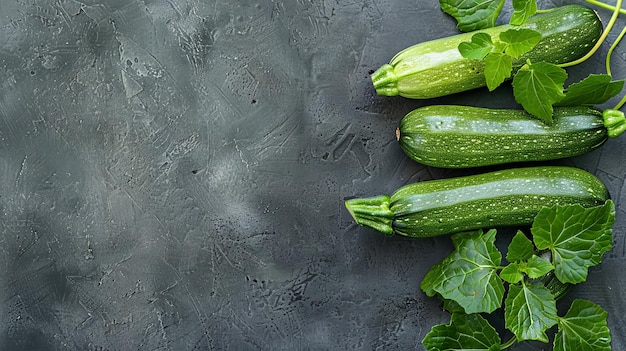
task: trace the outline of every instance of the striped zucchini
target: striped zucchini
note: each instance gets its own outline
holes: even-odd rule
[[[556,107],[553,116],[554,122],[550,124],[536,118],[522,110],[500,109],[491,109],[469,106],[435,105],[416,109],[410,112],[402,119],[396,133],[401,148],[410,158],[425,165],[443,168],[468,168],[517,162],[550,160],[580,155],[598,148],[610,137],[616,137],[626,130],[626,119],[621,111],[609,109],[602,112],[590,107]]]
[[[532,281],[540,282],[542,284],[549,290],[557,301],[561,299],[566,296],[573,286],[571,283],[564,283],[559,280],[553,270],[552,271],[537,279],[532,279]]]
[[[541,208],[559,205],[581,204],[584,208],[603,204],[609,197],[606,187],[597,177],[586,171],[574,167],[554,166],[516,168],[468,176],[419,182],[401,187],[390,196],[384,195],[366,198],[357,198],[348,200],[344,203],[357,224],[391,235],[395,234],[419,238],[436,236],[484,228],[519,225],[530,225]]]
[[[524,25],[516,27],[504,25],[429,41],[412,46],[398,53],[389,63],[382,66],[372,74],[371,78],[377,94],[385,96],[400,96],[417,99],[425,99],[443,96],[486,86],[483,61],[463,58],[457,48],[460,43],[470,41],[474,34],[481,32],[491,35],[493,41],[497,41],[500,33],[512,28],[528,28],[542,33],[542,40],[528,53],[514,60],[514,73],[529,59],[534,62],[566,63],[582,57],[592,48],[602,34],[603,26],[599,16],[591,9],[581,5],[566,5],[531,17]]]

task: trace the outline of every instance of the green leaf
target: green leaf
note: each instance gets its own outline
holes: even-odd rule
[[[427,295],[432,296],[436,293],[440,294],[443,298],[456,301],[468,314],[485,312],[489,313],[501,307],[504,294],[504,285],[497,273],[502,257],[495,245],[495,230],[491,230],[484,234],[480,231],[455,234],[451,238],[456,249],[439,263],[432,267],[421,282],[421,288]]]
[[[603,205],[590,208],[584,208],[579,205],[559,206],[541,209],[535,218],[531,229],[536,247],[541,250],[547,249],[551,250],[556,276],[561,282],[574,284],[584,282],[588,274],[588,268],[600,264],[603,254],[612,248],[612,226],[615,220],[615,209],[613,201],[609,200]]]
[[[533,256],[534,252],[534,245],[530,239],[521,231],[518,230],[516,234],[509,245],[506,257],[507,261],[511,262],[515,262],[524,261],[529,259]]]
[[[529,18],[537,12],[537,5],[536,0],[513,0],[513,7],[514,11],[509,22],[512,25],[521,25],[525,23]]]
[[[500,39],[503,43],[507,44],[505,48],[505,53],[510,56],[517,58],[532,50],[540,41],[542,37],[541,33],[531,29],[510,29],[499,34]]]
[[[433,265],[422,280],[420,286],[422,290],[427,296],[432,297],[438,295],[436,288],[439,288],[441,284],[441,279],[444,279],[444,270],[446,262],[451,261],[450,255],[439,263],[435,265]],[[445,301],[446,299],[440,295],[438,296]]]
[[[553,104],[559,101],[564,97],[563,88],[565,82],[567,78],[567,74],[565,70],[553,64],[542,62],[537,63],[528,63],[518,71],[513,80],[513,88],[516,101],[521,104],[526,111],[535,116],[547,122],[552,123]]]
[[[495,47],[493,43],[489,34],[483,33],[478,33],[473,35],[470,42],[464,42],[460,43],[458,47],[459,51],[464,58],[480,60],[484,59]]]
[[[564,317],[559,319],[558,327],[558,331],[555,337],[553,351],[560,351],[573,350],[582,351],[611,351],[611,338],[610,331],[607,325],[607,312],[599,306],[590,301],[577,299],[572,304],[568,312]]]
[[[451,313],[465,313],[464,309],[457,302],[452,300],[444,299],[439,295],[438,296],[443,302],[443,309]]]
[[[454,313],[451,317],[450,323],[446,325],[435,325],[425,337],[422,342],[426,350],[469,350],[500,351],[501,340],[495,328],[488,323],[488,321],[478,314],[465,315],[467,314]]]
[[[505,324],[507,329],[511,330],[519,341],[528,340],[536,340],[544,342],[548,342],[548,337],[544,332],[557,323],[558,319],[556,307],[556,302],[551,292],[539,282],[530,283],[522,282],[521,284],[510,285],[508,294],[505,303]]]
[[[533,255],[527,262],[523,262],[521,269],[521,271],[525,273],[530,278],[535,279],[540,277],[546,274],[554,269],[553,264],[549,261],[543,258]]]
[[[520,268],[520,265],[517,263],[511,263],[502,269],[500,273],[500,277],[505,281],[511,284],[516,284],[524,279],[524,275]]]
[[[565,97],[556,104],[561,106],[582,105],[592,105],[601,104],[607,101],[621,92],[624,85],[624,80],[619,80],[613,81],[610,75],[604,74],[591,74],[579,82],[571,84],[565,91]]]
[[[468,32],[480,29],[489,28],[494,26],[504,4],[505,0],[440,0],[440,7],[443,11],[456,19],[458,29],[464,32]]]
[[[512,70],[512,58],[506,54],[493,52],[486,56],[484,60],[485,68],[484,72],[486,79],[488,89],[492,91],[502,84],[506,79],[510,78]]]

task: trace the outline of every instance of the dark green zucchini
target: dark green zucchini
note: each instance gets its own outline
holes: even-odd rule
[[[410,47],[398,53],[389,63],[382,66],[372,74],[371,79],[378,95],[393,96],[399,95],[407,98],[424,99],[438,97],[486,86],[483,61],[463,58],[458,49],[460,43],[470,41],[472,36],[479,32],[490,34],[493,41],[498,41],[499,33],[515,27],[504,25],[425,42]],[[542,39],[530,52],[514,60],[514,72],[529,60],[533,62],[548,62],[558,64],[572,61],[584,56],[595,44],[602,34],[603,26],[599,16],[591,9],[581,5],[566,5],[531,17],[524,25],[514,28],[530,28],[542,34]]]
[[[603,113],[591,107],[556,107],[553,116],[554,122],[550,124],[536,118],[523,110],[503,109],[491,109],[467,106],[435,105],[416,109],[407,114],[402,120],[396,134],[402,150],[413,160],[429,166],[444,168],[466,168],[529,161],[542,161],[570,157],[583,154],[598,148],[610,137],[616,137],[626,130],[626,120],[622,112],[615,110],[607,110]]]
[[[503,226],[530,225],[540,208],[558,205],[580,204],[585,207],[598,206],[610,198],[606,187],[597,177],[586,171],[577,168],[558,166],[516,168],[468,176],[420,182],[401,187],[390,196],[384,195],[374,197],[350,199],[344,203],[357,223],[389,235],[394,234],[420,238],[436,236],[484,228],[491,228]]]
[[[559,280],[553,270],[545,275],[539,278],[535,279],[531,279],[531,281],[536,281],[542,283],[552,294],[557,301],[561,299],[566,296],[573,286],[571,283],[564,283]]]

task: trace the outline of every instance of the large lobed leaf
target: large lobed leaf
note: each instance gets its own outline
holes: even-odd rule
[[[439,294],[442,298],[452,300],[458,303],[468,314],[485,312],[489,313],[501,307],[504,294],[504,285],[497,273],[502,259],[502,255],[495,246],[495,240],[496,230],[491,230],[486,233],[479,231],[455,234],[452,238],[455,248],[453,252],[438,264],[432,267],[422,281],[421,288],[427,295],[432,296]]]
[[[457,26],[461,31],[466,32],[492,27],[494,26],[504,4],[505,0],[440,0],[440,8],[446,13],[454,17],[457,22]]]
[[[605,74],[591,74],[579,82],[571,84],[565,91],[565,97],[556,104],[561,106],[582,105],[595,105],[604,103],[621,92],[624,85],[624,80],[612,80],[612,76]]]
[[[615,209],[613,201],[609,200],[603,205],[590,208],[584,208],[579,205],[560,206],[542,209],[535,218],[531,230],[535,244],[539,250],[551,249],[556,277],[562,282],[575,284],[583,282],[587,279],[588,268],[597,265],[601,262],[603,254],[610,250],[612,246],[612,228],[615,218]]]
[[[518,71],[513,79],[513,87],[515,100],[529,113],[547,122],[552,123],[553,105],[564,98],[564,84],[568,76],[565,70],[553,64],[542,62],[536,63],[528,63]]]
[[[425,337],[422,342],[426,349],[430,351],[439,350],[453,351],[458,350],[493,351],[501,351],[500,345],[501,340],[495,328],[488,323],[483,317],[477,314],[468,315],[460,313],[453,313],[449,324],[434,326],[431,330]]]
[[[495,46],[492,40],[490,35],[486,33],[475,33],[471,38],[470,42],[464,42],[460,43],[458,47],[459,51],[463,57],[471,59],[480,60],[484,59],[487,55],[495,49]]]
[[[513,0],[513,5],[514,11],[509,22],[513,25],[519,25],[523,24],[527,21],[530,16],[534,15],[537,11],[537,5],[536,0]]]
[[[529,52],[539,43],[542,38],[542,34],[534,30],[521,28],[523,29],[510,29],[501,33],[499,36],[501,41],[506,44],[505,49],[506,54],[512,57],[517,58]]]
[[[610,351],[611,347],[610,343],[611,339],[610,331],[607,324],[607,312],[599,306],[590,301],[577,299],[572,304],[568,312],[564,317],[559,319],[558,330],[554,340],[554,351],[565,351],[569,350],[584,351]]]
[[[539,282],[529,283],[522,281],[522,283],[510,285],[505,304],[505,324],[507,328],[513,332],[519,341],[528,340],[536,340],[544,342],[548,342],[548,338],[545,332],[557,323],[558,319],[555,299],[551,292]]]

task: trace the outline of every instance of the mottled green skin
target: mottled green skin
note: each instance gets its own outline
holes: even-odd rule
[[[483,61],[463,58],[458,50],[458,45],[463,42],[468,42],[475,33],[482,32],[491,35],[493,41],[498,41],[499,33],[515,27],[503,25],[486,29],[429,41],[412,46],[398,53],[388,64],[384,65],[372,75],[372,80],[378,94],[386,96],[398,95],[409,98],[424,99],[439,97],[486,86]],[[514,61],[514,71],[520,68],[529,59],[533,62],[565,63],[575,60],[585,55],[593,46],[602,34],[603,28],[601,20],[592,9],[579,5],[567,5],[531,17],[524,25],[514,28],[529,28],[542,33],[542,40],[529,52]]]
[[[396,234],[417,238],[430,237],[472,230],[517,225],[530,225],[541,208],[557,205],[565,205],[578,204],[585,207],[601,205],[609,198],[608,190],[599,179],[590,173],[574,167],[546,166],[517,168],[469,176],[420,182],[402,187],[389,197],[383,196],[362,199],[348,200],[345,205],[353,215],[357,223],[388,234]],[[389,211],[382,211],[380,206],[383,202],[389,206]],[[367,213],[369,208],[376,208],[376,213]],[[368,222],[361,221],[361,216],[366,217]]]
[[[604,143],[608,137],[601,111],[588,107],[556,107],[553,115],[554,123],[550,124],[533,117],[523,110],[501,109],[491,109],[467,106],[435,105],[413,110],[403,118],[398,129],[398,138],[401,148],[411,159],[426,165],[443,168],[468,168],[517,162],[552,160],[580,155],[595,149]]]

